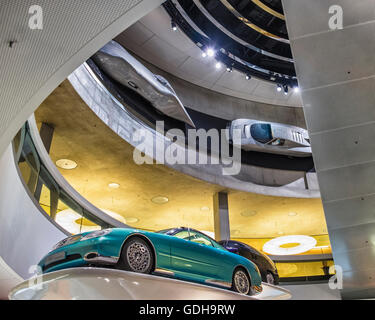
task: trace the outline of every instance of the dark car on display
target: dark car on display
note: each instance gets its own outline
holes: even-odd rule
[[[254,248],[244,243],[238,241],[230,240],[223,240],[218,242],[229,251],[240,255],[246,258],[256,264],[261,274],[262,280],[267,283],[277,285],[279,282],[279,277],[277,269],[275,263],[266,255],[260,252]]]

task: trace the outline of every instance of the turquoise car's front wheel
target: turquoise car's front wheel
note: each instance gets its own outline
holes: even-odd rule
[[[133,237],[126,242],[122,250],[121,256],[118,267],[125,270],[140,273],[151,273],[153,268],[154,262],[153,252],[151,247],[146,241],[139,237]]]
[[[246,271],[241,268],[237,268],[239,269],[236,269],[233,275],[232,286],[232,290],[233,290],[239,293],[247,295],[252,294],[251,285],[250,279]]]

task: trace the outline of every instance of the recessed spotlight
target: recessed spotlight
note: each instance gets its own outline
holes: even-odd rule
[[[257,211],[253,210],[247,210],[242,212],[241,211],[241,216],[246,217],[251,217],[256,215],[257,213]]]
[[[202,57],[205,58],[207,57],[207,53],[206,52],[202,52]]]
[[[56,165],[60,168],[67,170],[71,170],[76,168],[77,167],[77,163],[75,161],[68,159],[61,159],[56,161]]]
[[[288,85],[285,85],[283,86],[284,90],[284,95],[288,95],[289,88]]]
[[[249,74],[247,74],[245,78],[247,79],[245,80],[250,80],[251,79],[251,75]]]
[[[300,90],[298,86],[296,86],[295,88],[294,86],[294,91],[295,93],[299,93],[300,91]]]
[[[207,56],[209,57],[213,57],[215,54],[215,50],[211,48],[208,48],[206,51]]]
[[[138,86],[132,81],[128,81],[129,86],[133,87],[134,89],[138,89]]]
[[[203,211],[208,211],[211,209],[209,207],[205,206],[203,206],[203,208],[202,206],[200,210]]]
[[[227,66],[226,70],[228,71],[226,72],[232,72],[233,70],[233,69],[231,66]]]
[[[290,212],[289,211],[288,216],[294,217],[292,216],[296,216],[299,214],[295,212]]]
[[[282,87],[279,83],[277,86],[277,91],[280,92],[282,91]]]
[[[125,222],[126,224],[131,223],[135,223],[139,221],[139,219],[134,217],[125,217],[124,220],[125,218]]]
[[[171,27],[173,31],[177,31],[177,26],[175,22],[173,21],[171,21]]]
[[[217,69],[221,69],[222,66],[220,62],[217,62],[215,65],[216,70]]]
[[[158,204],[164,204],[168,202],[170,200],[167,197],[163,196],[155,196],[157,197],[153,197],[151,200],[153,203]]]
[[[118,189],[120,186],[120,184],[116,183],[112,182],[114,183],[109,183],[108,186],[109,188],[114,189]]]

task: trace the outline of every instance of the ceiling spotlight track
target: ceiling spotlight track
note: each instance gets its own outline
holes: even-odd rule
[[[285,18],[282,4],[281,0],[270,0],[272,1],[266,0],[251,0],[252,2],[261,8],[265,11],[272,13],[275,16],[281,19],[285,20]]]
[[[263,28],[259,27],[257,24],[252,22],[241,14],[241,13],[236,10],[228,0],[220,0],[220,1],[236,18],[242,22],[247,26],[252,29],[262,34],[263,35],[268,37],[274,40],[289,44],[290,42],[288,38],[284,36],[278,35],[263,29]]]
[[[221,30],[209,19],[201,11],[195,4],[193,0],[177,0],[181,6],[195,23],[197,25],[205,32],[210,40],[211,44],[214,43],[216,47],[222,48],[233,55],[250,64],[255,65],[263,69],[291,77],[295,77],[295,72],[294,63],[291,61],[287,61],[265,54],[264,50],[259,49],[256,45],[255,46],[250,43],[242,44],[236,41],[230,36]],[[169,4],[173,5],[173,1],[168,0],[163,4],[165,8]],[[257,35],[263,37],[256,32],[253,39],[257,45]],[[268,41],[273,41],[272,39],[268,39]]]
[[[225,34],[234,41],[249,49],[259,53],[266,56],[288,62],[295,63],[291,57],[291,52],[288,52],[290,56],[283,56],[279,54],[266,50],[259,48],[239,37],[235,34],[229,30],[222,24],[217,21],[201,2],[200,0],[191,0],[204,16],[219,30]],[[220,12],[224,12],[225,10],[223,5],[222,7],[218,8]],[[288,43],[284,51],[290,51],[290,47]],[[225,2],[229,7],[231,5],[225,0],[220,0]],[[222,17],[219,21],[223,23],[225,19]],[[218,5],[220,5],[220,2],[214,2]],[[259,31],[261,30],[256,30],[256,32],[263,33]],[[266,36],[273,39],[271,36],[267,35]],[[255,26],[252,24],[254,30]],[[246,37],[248,38],[247,41],[251,37]],[[272,35],[276,38],[277,36]],[[286,38],[285,40],[289,42]]]
[[[286,84],[292,88],[297,86],[297,80],[295,75],[289,75],[282,72],[277,72],[270,70],[266,67],[262,66],[262,61],[269,61],[266,63],[278,65],[276,59],[273,63],[272,58],[268,57],[268,60],[264,58],[256,58],[255,61],[251,62],[244,60],[234,52],[228,51],[228,47],[221,47],[222,38],[220,42],[215,38],[210,38],[201,27],[199,24],[197,25],[195,20],[193,27],[185,17],[188,14],[183,10],[185,10],[177,0],[168,0],[162,5],[171,18],[172,21],[176,23],[177,27],[192,41],[202,50],[202,57],[215,58],[216,61],[226,66],[231,66],[232,70],[236,70],[245,74],[247,79],[253,77],[264,80],[277,83]]]
[[[286,95],[288,95],[289,88],[288,85],[283,85],[284,93]]]
[[[176,24],[172,19],[171,23],[171,27],[173,31],[177,31],[177,29],[178,29]]]

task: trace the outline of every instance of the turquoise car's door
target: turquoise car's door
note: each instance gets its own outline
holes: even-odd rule
[[[171,261],[172,269],[177,272],[201,276],[207,278],[217,279],[218,275],[218,270],[220,262],[220,250],[213,247],[211,241],[200,234],[193,231],[186,231],[184,230],[175,235],[176,239],[171,244]]]

